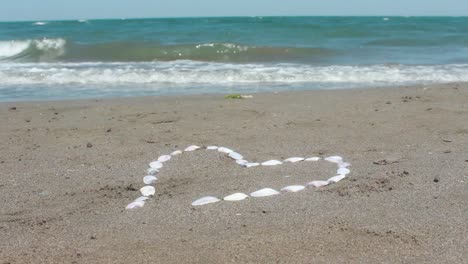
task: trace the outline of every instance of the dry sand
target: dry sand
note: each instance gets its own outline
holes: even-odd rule
[[[220,95],[115,99],[53,102],[0,103],[0,263],[461,263],[468,258],[468,83],[431,86],[255,94],[252,99],[237,100],[225,99]],[[352,164],[352,173],[344,181],[320,189],[310,188],[298,193],[193,207],[189,204],[195,199],[209,194],[221,197],[237,191],[249,192],[262,187],[279,187],[286,183],[300,184],[333,176],[335,166],[323,162],[243,169],[221,154],[201,151],[173,158],[161,172],[156,187],[156,197],[139,210],[124,210],[125,206],[137,197],[149,162],[162,155],[191,144],[227,146],[239,151],[248,159],[261,161],[294,156],[341,155]]]

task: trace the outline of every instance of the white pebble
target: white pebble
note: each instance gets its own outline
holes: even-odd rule
[[[234,151],[228,148],[223,147],[219,147],[218,150],[220,152],[228,154],[232,152]]]
[[[337,170],[337,174],[344,175],[349,174],[350,172],[350,170],[346,168],[340,168]]]
[[[148,185],[150,185],[156,182],[157,179],[158,178],[152,175],[148,175],[143,178],[143,182]]]
[[[338,176],[334,176],[328,179],[328,182],[334,182],[336,183],[340,181],[346,177],[346,175],[336,175]]]
[[[223,198],[223,200],[230,201],[238,201],[246,199],[248,196],[249,198],[249,196],[243,193],[235,193],[230,195],[229,195]]]
[[[250,196],[255,197],[262,197],[275,195],[279,194],[279,192],[273,189],[269,188],[264,188],[251,193]]]
[[[151,175],[155,175],[156,174],[160,171],[159,170],[155,168],[150,168],[147,170],[147,174]]]
[[[155,194],[155,188],[152,186],[145,186],[141,188],[140,191],[143,196],[151,196]]]
[[[307,161],[318,161],[322,159],[319,157],[311,157],[304,160]]]
[[[215,203],[221,200],[215,197],[210,196],[206,196],[206,197],[201,198],[193,202],[192,201],[192,206],[198,206],[213,203]]]
[[[169,155],[163,155],[159,157],[158,160],[158,161],[162,163],[170,160],[171,158],[171,156]]]
[[[292,163],[299,162],[304,160],[304,158],[300,157],[290,157],[292,158],[285,159],[284,162],[288,162]]]
[[[310,182],[306,185],[310,185],[316,187],[322,187],[327,185],[330,183],[327,181],[313,181],[311,182]]]
[[[290,185],[292,186],[287,186],[281,189],[281,191],[286,192],[297,192],[302,190],[305,189],[305,186],[299,185]]]
[[[228,156],[235,160],[242,160],[243,158],[244,157],[240,154],[236,152],[230,152]]]
[[[209,146],[205,149],[210,150],[217,150],[218,148],[218,146]]]
[[[154,161],[150,163],[149,166],[154,169],[159,169],[163,167],[163,164],[159,161]]]
[[[174,151],[169,155],[174,156],[182,154],[182,151],[181,150],[178,150]]]
[[[192,145],[188,147],[183,151],[189,152],[199,149],[200,149],[200,147],[195,145]]]
[[[342,158],[343,157],[337,156],[331,156],[326,158],[325,159],[325,160],[333,163],[341,163],[343,161]]]
[[[270,161],[266,161],[260,164],[263,166],[271,166],[278,165],[282,164],[282,162],[277,160],[268,160]]]

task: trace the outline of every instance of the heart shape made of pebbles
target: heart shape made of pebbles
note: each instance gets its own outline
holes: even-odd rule
[[[126,206],[126,209],[134,209],[143,207],[146,201],[155,194],[154,184],[157,180],[156,176],[161,168],[174,156],[180,155],[186,152],[191,152],[199,150],[216,151],[226,154],[237,164],[245,168],[250,168],[258,166],[276,166],[285,163],[292,163],[308,161],[317,162],[323,159],[319,157],[312,157],[308,158],[300,157],[292,157],[282,161],[278,160],[270,160],[262,162],[249,162],[239,153],[228,148],[215,146],[201,147],[192,144],[183,150],[177,150],[168,155],[162,155],[156,160],[149,163],[149,168],[147,171],[147,175],[142,178],[145,186],[140,189],[142,195]],[[336,175],[326,180],[317,180],[309,182],[304,185],[291,185],[283,187],[279,191],[271,188],[263,188],[248,194],[238,192],[226,196],[221,199],[213,196],[206,196],[198,199],[192,202],[192,206],[199,206],[218,202],[222,200],[227,201],[240,201],[250,197],[256,198],[277,195],[283,192],[297,192],[303,190],[308,186],[321,187],[338,182],[345,178],[350,172],[348,167],[352,165],[344,161],[342,157],[338,156],[328,156],[322,160],[334,163],[337,165]]]

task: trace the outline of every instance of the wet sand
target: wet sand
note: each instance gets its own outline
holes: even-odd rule
[[[0,104],[0,263],[462,263],[468,256],[468,84],[457,83],[448,85],[254,94],[252,99],[225,99],[220,95],[138,98]],[[334,175],[335,166],[325,162],[288,164],[280,166],[242,169],[222,154],[199,151],[173,158],[159,173],[155,197],[139,210],[125,210],[125,206],[137,197],[149,162],[162,155],[192,144],[225,146],[237,150],[249,160],[261,161],[299,156],[321,156],[340,155],[353,164],[349,177],[334,185],[264,198],[252,198],[239,202],[223,202],[197,207],[190,206],[191,201],[206,195],[223,196],[239,191],[247,193],[263,187],[277,188],[286,184],[303,184],[312,180],[322,180]]]

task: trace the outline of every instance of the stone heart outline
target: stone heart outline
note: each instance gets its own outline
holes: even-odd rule
[[[146,185],[140,189],[142,195],[126,206],[126,209],[134,209],[143,207],[146,201],[155,194],[154,184],[157,179],[156,175],[163,166],[163,163],[167,162],[174,156],[180,155],[186,152],[191,152],[203,149],[212,151],[216,150],[227,155],[235,161],[239,165],[243,167],[248,168],[259,166],[273,166],[280,165],[284,163],[293,163],[305,161],[317,161],[322,160],[321,157],[312,157],[308,158],[298,157],[292,157],[282,161],[276,160],[269,160],[261,163],[244,160],[242,155],[226,147],[210,146],[202,148],[196,145],[192,145],[182,150],[177,150],[168,155],[162,155],[156,160],[149,163],[150,168],[147,171],[148,175],[144,176],[143,181]],[[337,175],[325,180],[312,181],[304,185],[292,185],[283,187],[279,191],[269,188],[264,188],[253,192],[249,195],[242,193],[236,193],[225,196],[222,201],[239,201],[251,197],[255,198],[276,195],[282,192],[297,192],[303,190],[308,186],[321,187],[338,182],[345,178],[351,171],[347,168],[352,165],[344,161],[341,156],[330,156],[322,159],[338,165]],[[198,206],[217,202],[221,199],[211,196],[206,196],[192,202],[192,206]]]

